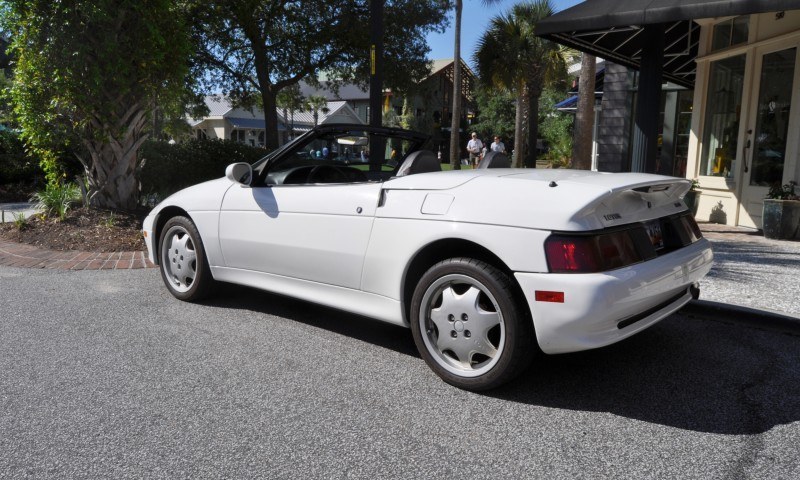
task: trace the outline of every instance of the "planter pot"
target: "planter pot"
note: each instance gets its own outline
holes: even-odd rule
[[[685,194],[684,201],[692,215],[696,217],[697,213],[699,204],[699,199],[701,192],[692,190]]]
[[[787,200],[765,199],[762,218],[764,235],[766,238],[779,239],[789,239],[800,240],[800,200]]]

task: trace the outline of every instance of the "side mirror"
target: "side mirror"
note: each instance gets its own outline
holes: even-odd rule
[[[249,186],[251,185],[253,173],[251,165],[246,163],[232,163],[226,169],[225,176],[231,181],[245,186]]]

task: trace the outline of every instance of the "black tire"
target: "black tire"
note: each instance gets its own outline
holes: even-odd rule
[[[479,391],[495,388],[515,378],[529,366],[536,351],[533,325],[526,309],[520,306],[518,290],[506,274],[486,262],[468,258],[451,258],[435,264],[421,277],[413,294],[410,313],[411,328],[415,343],[422,357],[433,371],[447,383],[466,390]]]
[[[177,216],[168,220],[162,229],[159,241],[160,269],[163,281],[172,295],[181,300],[191,302],[195,302],[207,297],[214,282],[209,267],[202,240],[196,226],[189,218],[182,216]]]

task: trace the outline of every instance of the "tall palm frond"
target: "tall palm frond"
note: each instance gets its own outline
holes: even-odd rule
[[[535,35],[536,24],[554,12],[548,0],[536,0],[532,2],[515,5],[508,14],[495,17],[490,21],[490,26],[479,41],[474,58],[481,81],[484,87],[504,89],[513,93],[517,99],[517,110],[515,132],[515,166],[520,166],[524,157],[528,166],[535,166],[535,152],[537,131],[538,99],[545,83],[561,81],[566,77],[566,63],[558,46]],[[522,120],[527,114],[529,155],[525,155],[522,127]]]

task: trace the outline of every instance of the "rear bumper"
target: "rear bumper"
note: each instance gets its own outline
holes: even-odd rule
[[[532,315],[539,345],[545,353],[562,353],[597,348],[614,343],[644,330],[682,307],[692,299],[690,288],[710,271],[713,255],[707,240],[701,239],[690,246],[643,263],[605,273],[587,274],[516,273],[515,276],[523,291]],[[535,295],[536,290],[564,292],[564,303],[536,302]]]

